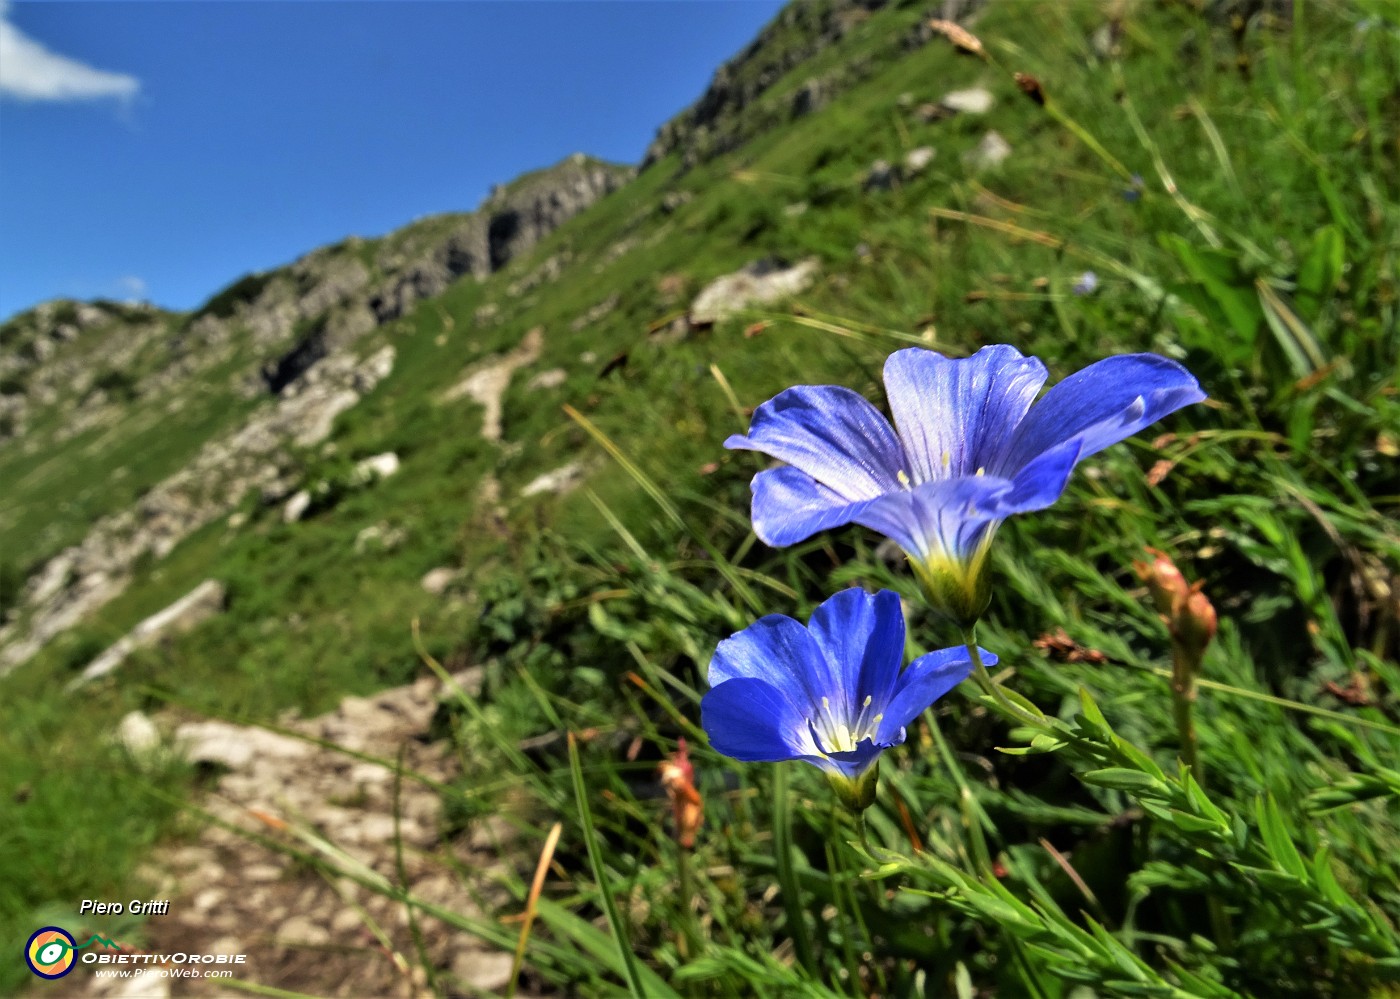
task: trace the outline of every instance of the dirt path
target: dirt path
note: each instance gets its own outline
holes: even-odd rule
[[[169,914],[148,919],[144,952],[247,955],[235,974],[260,985],[321,996],[406,997],[432,994],[405,908],[346,877],[333,877],[276,849],[277,842],[329,858],[336,867],[397,884],[395,778],[391,768],[286,735],[214,721],[181,724],[175,736],[191,760],[226,771],[197,805],[214,817],[190,840],[163,845],[146,861],[144,874],[163,885],[158,897],[170,899]],[[425,901],[471,917],[504,905],[510,897],[498,884],[504,823],[489,823],[466,836],[444,839],[440,796],[421,782],[405,779],[398,783],[397,829],[409,891]],[[430,677],[368,698],[348,697],[332,713],[286,726],[299,734],[392,762],[402,749],[406,768],[438,782],[451,779],[458,769],[447,744],[426,739],[441,693],[439,681]],[[432,918],[417,917],[424,952],[441,993],[472,996],[505,988],[512,957]],[[247,995],[211,980],[161,977],[150,971],[124,982],[96,978],[91,968],[81,967],[59,989],[45,985],[43,996],[148,997]],[[480,688],[480,672],[457,674],[464,689]],[[532,995],[525,980],[520,995]]]

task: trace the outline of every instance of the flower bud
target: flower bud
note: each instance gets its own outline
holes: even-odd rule
[[[687,742],[683,737],[678,740],[677,751],[662,761],[658,767],[660,780],[672,805],[675,837],[680,846],[685,849],[693,848],[696,835],[703,821],[703,800],[693,783],[693,766],[689,760]]]
[[[1147,586],[1157,611],[1171,624],[1178,600],[1185,598],[1190,588],[1181,572],[1167,554],[1156,549],[1148,548],[1148,552],[1154,556],[1151,562],[1134,561],[1133,566],[1136,574]]]
[[[1198,668],[1205,651],[1215,636],[1217,629],[1217,614],[1212,604],[1200,588],[1202,584],[1198,582],[1178,600],[1172,617],[1171,626],[1174,639],[1181,649],[1190,659],[1194,668]]]

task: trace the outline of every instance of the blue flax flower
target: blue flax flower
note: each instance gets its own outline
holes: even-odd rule
[[[926,653],[901,672],[906,627],[897,593],[888,590],[872,595],[855,588],[839,592],[816,608],[807,626],[783,615],[768,615],[719,644],[709,667],[710,690],[701,702],[703,725],[715,750],[740,761],[771,762],[799,759],[820,766],[842,800],[855,810],[863,809],[873,801],[880,753],[905,741],[905,727],[927,707],[970,675],[971,665],[965,646]],[[995,664],[996,658],[983,650],[983,659]]]
[[[1117,355],[1097,362],[1061,381],[1036,402],[1047,375],[1045,365],[1007,345],[994,345],[963,360],[916,348],[897,351],[885,363],[884,380],[894,425],[857,392],[838,386],[796,386],[757,407],[748,436],[731,435],[725,447],[761,451],[787,464],[759,473],[753,481],[752,519],[757,536],[772,547],[790,545],[832,527],[856,522],[890,537],[905,551],[929,601],[966,630],[980,617],[990,597],[984,562],[997,526],[1009,515],[1046,508],[1059,499],[1077,462],[1129,436],[1175,410],[1206,398],[1195,378],[1179,364],[1154,354]]]

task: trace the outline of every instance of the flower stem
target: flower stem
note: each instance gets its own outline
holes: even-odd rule
[[[1205,787],[1205,776],[1199,760],[1198,743],[1193,712],[1195,698],[1194,675],[1189,662],[1185,662],[1182,655],[1174,655],[1171,685],[1173,704],[1173,713],[1180,745],[1181,760],[1188,767],[1192,777],[1198,785]]]
[[[773,783],[773,844],[781,897],[786,915],[787,927],[799,963],[809,976],[816,977],[819,972],[805,919],[806,914],[792,859],[791,801],[789,795],[789,772],[787,764],[779,764],[775,769]]]
[[[1045,732],[1050,727],[1046,716],[1030,701],[1018,695],[1009,696],[1007,691],[994,681],[986,669],[976,643],[975,626],[966,628],[963,632],[963,637],[972,665],[972,676],[984,693],[990,697],[1005,717]]]
[[[867,828],[863,812],[855,812],[854,819],[857,833],[862,847],[867,855],[873,859],[874,855],[868,837]]]

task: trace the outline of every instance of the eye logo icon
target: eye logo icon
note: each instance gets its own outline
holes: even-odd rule
[[[30,936],[25,949],[25,960],[30,970],[39,977],[52,980],[64,977],[72,970],[76,962],[75,952],[77,948],[73,937],[61,927],[50,926],[39,929]]]

